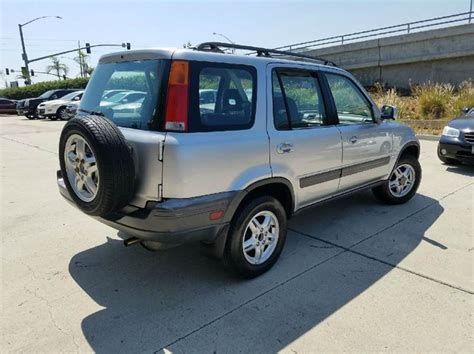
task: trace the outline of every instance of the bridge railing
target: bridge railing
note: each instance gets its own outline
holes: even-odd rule
[[[470,23],[474,22],[474,11],[467,12],[450,15],[412,22],[363,31],[334,36],[315,40],[291,44],[275,48],[274,49],[291,51],[295,52],[302,51],[306,51],[330,45],[341,45],[356,42],[363,39],[373,39],[395,34],[411,33],[421,29],[433,27],[447,27],[448,24],[459,23],[465,22]]]

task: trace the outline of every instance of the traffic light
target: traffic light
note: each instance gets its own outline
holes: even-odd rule
[[[7,68],[5,69],[6,75],[10,75],[10,70]]]
[[[30,71],[30,76],[35,76],[34,70],[32,68]]]
[[[65,81],[67,78],[65,74],[62,76]]]
[[[126,49],[129,50],[131,49],[131,45],[128,41],[126,44]]]
[[[90,43],[85,43],[86,51],[87,54],[91,54],[91,52]]]
[[[27,67],[21,67],[21,70],[22,76],[26,78],[27,76],[28,78],[28,72],[26,68]]]

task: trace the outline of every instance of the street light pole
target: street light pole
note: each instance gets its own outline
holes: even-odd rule
[[[21,43],[23,52],[22,55],[23,60],[25,65],[26,71],[26,77],[25,84],[28,85],[31,83],[30,78],[29,68],[28,63],[28,59],[25,46],[22,28],[22,24],[18,24],[19,28]]]
[[[29,62],[27,55],[26,50],[22,28],[27,25],[35,21],[45,18],[52,17],[60,19],[63,19],[59,16],[42,16],[31,20],[23,24],[18,24],[19,29],[22,48],[23,52],[22,54],[22,58],[24,62],[26,70],[26,76],[25,84],[28,85],[31,83],[29,65],[28,66]]]

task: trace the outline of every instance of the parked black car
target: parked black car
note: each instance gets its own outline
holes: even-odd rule
[[[25,99],[21,99],[23,100],[18,100],[16,103],[16,110],[18,116],[19,114],[19,116],[23,115],[23,109],[25,101]]]
[[[16,112],[16,101],[14,100],[9,99],[5,98],[0,98],[0,113],[5,114],[15,114]]]
[[[36,111],[38,105],[43,102],[60,98],[67,94],[79,90],[77,89],[59,89],[55,90],[51,90],[47,91],[38,97],[36,98],[25,99],[22,107],[17,107],[18,115],[24,115],[29,119],[33,119],[38,118]]]
[[[444,129],[438,145],[438,157],[444,164],[453,165],[461,163],[474,164],[474,107],[463,110],[463,115],[450,121]]]

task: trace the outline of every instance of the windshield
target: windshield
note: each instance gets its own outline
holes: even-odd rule
[[[70,100],[75,99],[73,98],[81,93],[80,91],[76,91],[78,92],[73,92],[66,95],[60,98],[63,100],[69,101]]]
[[[55,91],[56,90],[50,90],[43,93],[43,94],[38,97],[39,98],[43,98],[41,99],[47,98],[52,95]]]
[[[101,114],[114,122],[117,126],[146,130],[150,130],[157,106],[163,63],[159,60],[145,60],[139,61],[104,63],[99,64],[96,68],[84,94],[79,107],[80,112]],[[124,109],[123,105],[133,103],[133,109]]]

